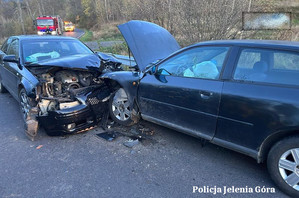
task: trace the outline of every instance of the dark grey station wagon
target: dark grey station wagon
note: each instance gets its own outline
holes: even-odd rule
[[[139,70],[135,72],[115,72],[103,74],[102,78],[117,82],[120,87],[110,103],[110,113],[112,118],[119,123],[127,125],[131,124],[137,115],[144,119],[194,136],[203,138],[211,142],[253,157],[259,162],[267,161],[270,174],[273,179],[281,189],[292,196],[299,197],[299,43],[286,41],[240,40],[202,42],[182,49],[172,35],[166,30],[158,25],[142,21],[131,21],[118,26],[135,58]]]

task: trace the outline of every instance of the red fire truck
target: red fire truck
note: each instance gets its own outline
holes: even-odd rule
[[[35,23],[38,35],[50,34],[53,35],[61,35],[63,32],[63,22],[59,15],[55,16],[40,16],[36,18]]]

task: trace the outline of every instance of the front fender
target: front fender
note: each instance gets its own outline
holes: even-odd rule
[[[34,85],[27,80],[28,79],[23,78],[20,83],[19,85],[20,86],[18,87],[23,86],[26,91],[27,95],[30,97],[35,97],[35,91],[34,87],[35,88],[37,84],[35,85]]]
[[[20,79],[19,86],[20,89],[20,86],[23,86],[26,91],[26,92],[29,97],[35,97],[35,88],[39,83],[38,79],[28,70],[24,66],[22,73],[23,77]],[[25,76],[27,77],[24,77]]]
[[[108,82],[114,81],[116,82],[125,90],[128,97],[128,99],[131,105],[132,108],[134,104],[134,100],[136,99],[137,95],[137,89],[139,84],[140,78],[139,74],[138,72],[124,71],[117,71],[119,72],[114,72],[106,73],[100,76],[100,79],[105,80],[103,81]]]

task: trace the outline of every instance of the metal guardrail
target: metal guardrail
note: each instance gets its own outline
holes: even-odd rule
[[[113,57],[120,61],[123,65],[131,66],[135,66],[136,64],[136,62],[133,57],[125,56],[126,55],[121,55],[109,53],[103,53],[105,54]]]
[[[110,55],[121,61],[122,63],[122,64],[130,66],[132,66],[136,65],[136,63],[133,57],[132,57],[121,55],[112,54]]]

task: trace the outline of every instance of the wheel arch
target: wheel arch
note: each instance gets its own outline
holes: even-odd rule
[[[112,73],[107,73],[101,76],[101,78],[106,84],[109,87],[114,91],[119,88],[123,88],[128,96],[128,99],[132,108],[133,108],[136,103],[137,93],[138,86],[139,82],[139,76],[132,72],[110,72]]]
[[[262,143],[259,149],[258,155],[257,158],[258,163],[264,162],[267,157],[270,150],[277,142],[283,139],[288,138],[294,136],[298,136],[299,134],[299,128],[295,129],[282,131],[277,132],[268,136]]]
[[[29,97],[34,98],[36,94],[35,93],[35,87],[37,86],[32,85],[29,81],[23,78],[19,84],[18,87],[18,94],[22,88],[24,88],[26,92]]]
[[[123,84],[121,84],[117,81],[112,79],[108,79],[106,80],[105,81],[106,85],[108,85],[111,90],[111,92],[116,92],[119,88],[123,88],[126,93],[128,97],[129,103],[130,101],[130,106],[134,109],[136,109],[137,106],[137,110],[139,109],[138,106],[136,96],[136,95],[138,95],[133,92],[132,94],[132,90],[128,87],[123,86]]]
[[[27,91],[23,85],[24,84],[19,84],[18,89],[18,94],[21,90],[22,89],[24,88],[26,91],[27,93]]]

